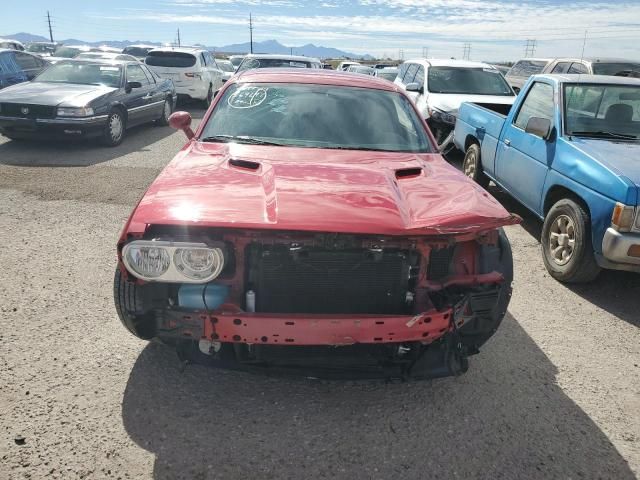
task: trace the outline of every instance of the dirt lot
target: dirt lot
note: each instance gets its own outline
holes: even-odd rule
[[[640,275],[606,272],[592,286],[566,287],[551,279],[543,268],[537,238],[541,225],[503,195],[493,191],[508,208],[526,216],[525,226],[507,230],[514,247],[516,278],[512,303],[502,327],[462,377],[417,383],[323,382],[274,378],[190,366],[182,373],[173,351],[135,339],[122,328],[113,309],[111,288],[115,259],[114,246],[121,226],[142,192],[183,143],[183,136],[166,128],[138,127],[115,149],[69,144],[35,144],[0,140],[0,374],[0,478],[240,478],[346,478],[350,479],[429,478],[587,478],[630,479],[640,474]]]

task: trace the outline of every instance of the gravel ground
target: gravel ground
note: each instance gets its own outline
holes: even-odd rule
[[[499,192],[494,192],[508,208],[525,216],[524,226],[508,228],[516,263],[515,289],[509,312],[497,334],[471,362],[470,372],[461,377],[414,383],[324,382],[276,378],[189,366],[183,373],[172,350],[137,340],[124,330],[115,314],[111,294],[117,235],[132,207],[148,185],[183,143],[183,136],[166,128],[147,126],[133,129],[122,145],[112,150],[83,144],[37,144],[0,140],[0,305],[0,479],[8,478],[258,478],[410,478],[581,478],[636,479],[640,465],[640,275],[606,271],[592,286],[566,287],[547,276],[538,250],[539,223]]]

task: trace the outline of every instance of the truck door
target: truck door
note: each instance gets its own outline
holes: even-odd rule
[[[551,130],[554,126],[554,93],[552,85],[538,81],[532,85],[519,109],[504,126],[496,155],[496,177],[499,183],[503,186],[518,200],[534,212],[540,213],[542,192],[548,170],[551,166],[555,152],[555,141],[546,140],[534,134],[525,132],[529,120],[533,117],[548,119],[551,123]]]

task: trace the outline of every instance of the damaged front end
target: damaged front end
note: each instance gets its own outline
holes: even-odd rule
[[[179,277],[142,281],[122,260],[116,273],[115,289],[116,305],[122,322],[134,334],[142,338],[156,338],[176,346],[181,356],[192,361],[240,369],[299,373],[316,377],[338,377],[431,378],[462,374],[468,368],[467,356],[474,355],[498,327],[509,304],[513,274],[511,250],[503,230],[438,237],[406,237],[238,230],[150,227],[141,238],[128,237],[119,244],[120,259],[125,246],[141,240],[178,249],[184,244],[206,245],[221,252],[225,260],[214,280],[204,282],[179,281]],[[168,261],[177,257],[173,249]]]

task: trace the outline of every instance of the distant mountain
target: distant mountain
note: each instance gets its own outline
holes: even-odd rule
[[[260,42],[254,42],[253,49],[254,53],[288,54],[301,55],[320,58],[348,58],[370,60],[375,58],[369,55],[359,55],[334,48],[319,46],[312,44],[308,44],[298,47],[289,47],[282,44],[275,40],[268,40]],[[55,40],[68,45],[108,46],[118,48],[123,48],[132,44],[145,44],[159,46],[164,45],[159,42],[152,42],[141,40],[133,40],[88,42],[77,39],[67,39],[61,40],[56,38]],[[217,47],[204,47],[212,50],[227,53],[235,53],[244,54],[250,52],[250,45],[248,41],[247,43],[234,44]],[[11,38],[26,43],[33,42],[50,41],[45,37],[23,32],[10,35],[0,35],[0,38]]]

